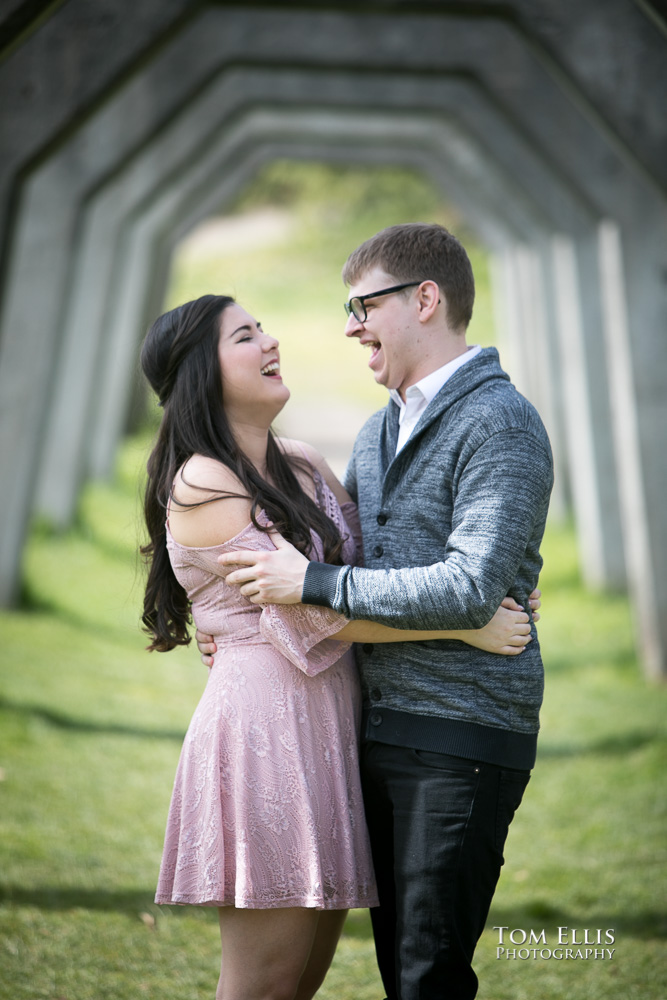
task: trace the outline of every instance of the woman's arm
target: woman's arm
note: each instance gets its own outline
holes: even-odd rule
[[[332,637],[344,641],[372,642],[377,643],[436,640],[441,639],[458,640],[485,651],[510,656],[519,654],[531,640],[529,617],[514,600],[508,597],[502,603],[489,623],[481,629],[474,630],[427,631],[394,629],[368,621],[354,621],[347,624]],[[195,636],[202,661],[206,666],[211,667],[213,662],[212,657],[217,648],[211,635],[202,633],[197,629]],[[530,604],[534,620],[539,618],[537,610],[541,605],[539,589],[531,594]]]
[[[487,625],[477,630],[424,631],[395,629],[368,621],[351,621],[332,637],[347,641],[377,643],[428,640],[458,640],[486,651],[504,655],[518,655],[532,639],[529,617],[513,599],[506,598]]]

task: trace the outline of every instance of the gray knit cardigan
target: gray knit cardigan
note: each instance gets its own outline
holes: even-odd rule
[[[365,568],[309,565],[303,593],[303,602],[331,607],[351,619],[366,619],[403,629],[477,629],[485,624],[508,593],[528,609],[527,598],[537,582],[542,563],[539,552],[553,479],[552,458],[547,434],[534,407],[518,393],[499,364],[497,350],[489,348],[462,366],[432,400],[403,449],[395,456],[399,409],[393,401],[369,419],[356,440],[345,483],[358,505],[362,527]],[[473,757],[511,767],[532,767],[543,691],[543,671],[539,644],[533,627],[533,640],[517,658],[486,653],[457,640],[363,645],[357,648],[366,712],[365,735],[381,741]]]

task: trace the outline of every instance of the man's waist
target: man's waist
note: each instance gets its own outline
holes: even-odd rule
[[[385,707],[374,706],[364,709],[362,720],[362,739],[417,749],[434,751],[491,763],[499,766],[521,770],[529,770],[534,766],[538,734],[493,727],[470,721],[433,715],[423,715]]]

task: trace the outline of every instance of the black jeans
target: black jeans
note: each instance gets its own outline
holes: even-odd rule
[[[508,829],[530,777],[529,771],[518,771],[438,753],[369,742],[363,745],[361,758],[364,798],[381,906],[371,911],[378,962],[388,1000],[473,1000],[479,983],[471,965],[475,947],[483,930],[504,859],[503,851]]]

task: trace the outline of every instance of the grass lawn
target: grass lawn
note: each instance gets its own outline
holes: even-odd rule
[[[121,451],[115,483],[86,487],[76,528],[60,536],[36,525],[25,558],[25,603],[21,610],[0,612],[0,1000],[208,1000],[214,996],[219,957],[216,913],[195,908],[156,907],[152,902],[171,787],[181,740],[207,676],[193,649],[147,656],[138,628],[142,572],[137,560],[138,482],[149,444],[146,435],[131,439]],[[572,529],[551,525],[545,542],[544,619],[539,628],[548,676],[538,765],[509,836],[504,874],[476,957],[481,1000],[661,1000],[667,995],[665,963],[665,723],[667,691],[644,683],[635,657],[627,602],[622,598],[586,593],[580,584]],[[209,259],[182,255],[175,264],[170,305],[209,291],[233,291],[280,339],[294,407],[331,415],[332,440],[342,434],[346,407],[355,420],[383,403],[384,395],[373,384],[355,346],[342,339],[344,289],[336,273],[348,250],[383,224],[442,215],[430,194],[395,172],[374,175],[373,182],[356,188],[345,172],[313,172],[280,167],[269,177],[269,196],[304,188],[311,201],[296,208],[297,230],[271,254],[260,239]],[[383,995],[375,966],[368,914],[352,912],[331,973],[319,995],[325,1000],[379,1000]],[[613,951],[613,958],[522,958],[521,945],[558,951],[558,927],[575,955],[585,934]],[[490,310],[484,258],[474,251],[479,296],[471,342],[489,343]],[[493,926],[505,927],[504,947],[517,949],[517,957],[498,956],[499,933]],[[343,203],[350,209],[345,229],[336,212]],[[402,200],[393,216],[384,210],[401,192]]]
[[[136,484],[146,438],[132,440],[123,451],[116,484],[87,488],[78,527],[63,537],[35,529],[26,559],[28,609],[2,613],[2,674],[0,698],[0,997],[15,1000],[133,1000],[138,997],[184,1000],[214,996],[219,946],[214,912],[156,906],[152,902],[168,800],[182,735],[206,678],[193,650],[147,656],[137,629],[141,577],[134,552],[137,533]],[[511,831],[504,873],[477,957],[482,1000],[575,1000],[664,998],[664,847],[665,691],[644,684],[633,655],[628,607],[622,598],[586,594],[579,584],[572,531],[551,527],[545,545],[543,646],[548,671],[539,763]],[[328,1000],[373,1000],[382,996],[375,968],[367,914],[352,913],[332,971],[320,995]],[[531,931],[554,949],[562,926],[569,938],[613,930],[613,959],[498,958],[499,936],[493,925],[509,928],[516,948]]]

